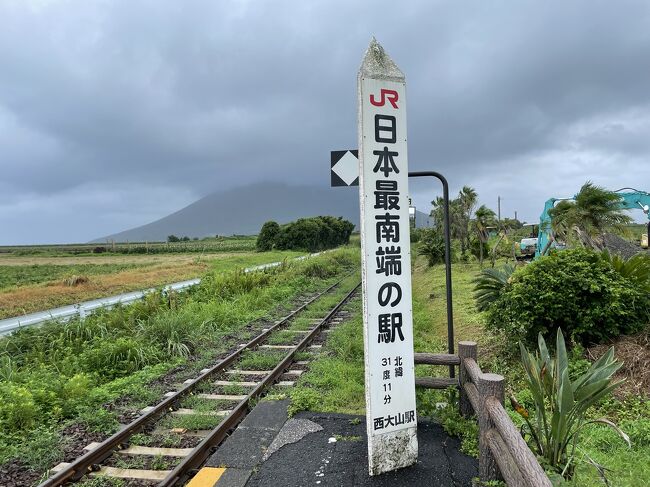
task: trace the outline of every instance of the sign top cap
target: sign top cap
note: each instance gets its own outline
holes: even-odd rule
[[[405,77],[403,73],[395,63],[388,55],[383,48],[373,36],[363,59],[359,72],[359,76],[375,79],[379,79],[395,81],[404,81]]]

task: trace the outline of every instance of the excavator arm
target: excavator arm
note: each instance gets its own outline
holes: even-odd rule
[[[646,232],[644,236],[642,236],[641,245],[644,248],[648,248],[648,240],[650,236],[650,193],[649,193],[631,188],[622,188],[622,189],[615,191],[621,196],[622,206],[627,209],[641,209],[645,214],[649,221],[646,228]]]
[[[552,242],[551,218],[549,212],[554,207],[557,200],[559,199],[553,198],[549,198],[545,203],[543,211],[540,217],[540,222],[538,234],[538,240],[535,255],[535,259],[542,255],[545,255],[548,251]]]
[[[540,217],[540,222],[537,247],[535,257],[536,258],[547,253],[551,246],[553,237],[552,236],[551,219],[549,212],[555,205],[556,202],[564,199],[575,199],[575,195],[573,198],[550,198],[545,202],[544,209]],[[614,192],[621,196],[621,207],[625,209],[640,209],[645,213],[650,223],[650,192],[649,193],[631,188],[622,188]],[[650,231],[650,224],[648,223],[645,242],[647,247],[648,234]]]

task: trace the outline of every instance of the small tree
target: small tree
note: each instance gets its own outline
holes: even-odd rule
[[[280,227],[278,223],[274,221],[267,221],[262,227],[258,236],[256,244],[257,251],[268,251],[272,250],[276,243],[276,239],[280,231]]]
[[[475,213],[474,227],[479,241],[479,254],[480,266],[483,267],[484,251],[489,237],[488,226],[494,223],[495,214],[494,211],[488,208],[484,205],[483,205],[477,209]]]
[[[180,241],[179,237],[176,236],[172,234],[167,237],[167,242],[171,243],[178,242]]]
[[[616,193],[595,185],[587,181],[576,196],[574,201],[561,201],[549,211],[552,221],[552,229],[554,234],[566,241],[570,241],[576,237],[581,244],[585,247],[599,250],[603,249],[602,237],[605,232],[611,229],[621,231],[624,225],[628,224],[632,221],[623,208],[621,197]]]
[[[418,249],[418,254],[426,257],[428,261],[429,266],[444,262],[445,254],[445,243],[444,238],[439,230],[435,228],[423,230]]]

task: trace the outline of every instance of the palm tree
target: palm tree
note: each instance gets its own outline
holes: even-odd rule
[[[488,227],[494,222],[495,216],[495,212],[484,205],[483,205],[477,209],[475,213],[474,227],[477,233],[479,241],[479,252],[480,266],[483,267],[483,257],[484,259],[483,250],[484,244],[487,243],[489,236]]]
[[[466,249],[470,249],[470,237],[469,226],[471,217],[478,200],[477,192],[472,188],[467,186],[463,186],[459,193],[458,198],[461,216],[461,228],[462,234],[461,239],[464,239],[464,246],[460,246]]]
[[[433,219],[434,226],[438,228],[443,228],[444,224],[444,199],[438,195],[435,200],[431,201],[432,209],[429,216]]]
[[[607,231],[612,229],[621,231],[624,225],[628,224],[633,220],[624,211],[621,198],[618,194],[595,185],[588,181],[583,186],[573,201],[560,201],[549,213],[552,222],[551,227],[554,235],[569,242],[575,234],[583,246],[601,250],[603,246],[602,236]]]

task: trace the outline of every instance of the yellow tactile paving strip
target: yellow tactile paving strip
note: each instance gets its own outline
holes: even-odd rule
[[[226,469],[225,468],[207,467],[203,467],[197,474],[185,487],[214,487],[218,480],[222,476]]]

